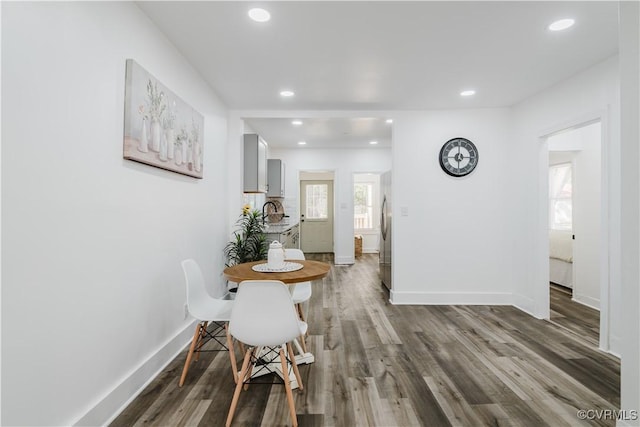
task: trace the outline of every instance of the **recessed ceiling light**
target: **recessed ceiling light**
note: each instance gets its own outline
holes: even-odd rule
[[[266,22],[270,20],[270,14],[267,10],[260,8],[253,8],[248,11],[248,14],[251,19],[257,22]]]
[[[296,94],[292,91],[288,90],[284,90],[280,92],[280,95],[283,97],[291,97],[295,95]]]
[[[299,140],[298,145],[305,145],[308,144],[304,141],[300,141]]]
[[[374,145],[378,144],[378,141],[370,141],[369,144]]]
[[[465,90],[461,92],[460,91],[460,96],[466,97],[474,95],[476,93],[475,90]]]
[[[548,28],[551,31],[561,31],[569,28],[574,25],[575,21],[576,20],[568,18],[566,19],[561,19],[554,22],[549,25]]]
[[[299,126],[303,124],[304,123],[300,120],[294,120],[290,123],[295,126]]]
[[[388,119],[387,118],[386,123],[389,124],[393,123],[393,119]]]

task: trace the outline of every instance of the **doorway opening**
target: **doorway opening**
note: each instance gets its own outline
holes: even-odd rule
[[[380,241],[380,173],[353,173],[353,195],[354,235],[355,257],[358,258],[364,253],[378,253]]]
[[[549,196],[548,203],[550,320],[576,332],[597,347],[600,341],[600,316],[602,296],[606,278],[602,252],[603,242],[602,161],[602,124],[598,121],[553,134],[547,138],[549,161]]]

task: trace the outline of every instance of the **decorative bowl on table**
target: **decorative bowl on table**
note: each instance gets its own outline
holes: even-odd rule
[[[299,270],[303,268],[302,264],[294,262],[285,261],[283,268],[271,268],[266,262],[252,266],[252,270],[259,272],[290,272]]]

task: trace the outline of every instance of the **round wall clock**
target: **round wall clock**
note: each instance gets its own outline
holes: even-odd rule
[[[478,163],[479,156],[476,146],[468,139],[459,137],[451,139],[444,144],[440,151],[439,161],[442,168],[447,174],[456,177],[460,177],[468,175],[474,170]]]

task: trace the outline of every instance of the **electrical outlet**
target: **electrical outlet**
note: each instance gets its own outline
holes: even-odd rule
[[[184,307],[184,318],[185,320],[189,317],[189,313],[188,306],[185,302]]]

